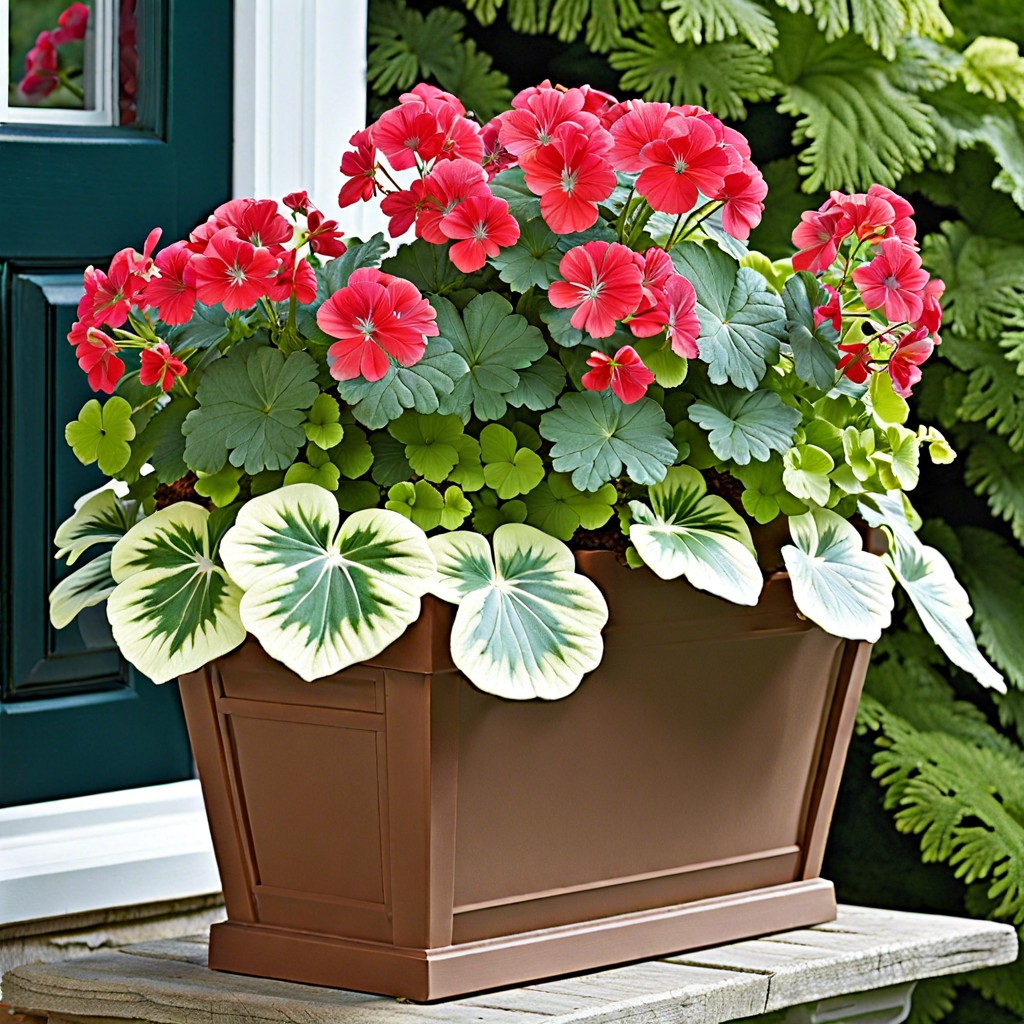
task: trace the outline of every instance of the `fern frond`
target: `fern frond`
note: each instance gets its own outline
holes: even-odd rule
[[[776,72],[783,85],[778,111],[797,117],[794,143],[810,142],[800,155],[805,189],[863,189],[875,181],[892,187],[907,170],[921,170],[925,159],[934,151],[936,135],[930,107],[914,92],[898,85],[900,72],[860,42],[849,37],[829,44],[808,19],[784,15],[779,48],[773,53]]]
[[[444,63],[439,66],[434,76],[442,88],[460,97],[469,111],[473,113],[482,124],[508,107],[512,98],[507,75],[492,68],[491,56],[477,50],[475,42],[470,38],[451,48]]]
[[[746,44],[734,41],[697,45],[676,43],[671,37],[665,17],[649,14],[644,19],[635,39],[625,39],[609,56],[610,66],[623,73],[620,84],[625,92],[644,95],[645,99],[665,101],[675,104],[692,103],[703,105],[723,116],[738,118],[745,116],[745,101],[768,99],[775,94],[777,84],[772,77],[769,59]]]
[[[1008,98],[1024,105],[1024,58],[1020,54],[1017,44],[1008,39],[979,36],[963,51],[960,73],[969,92],[980,93],[1001,104]]]
[[[367,78],[376,93],[381,94],[410,88],[420,79],[434,77],[444,69],[456,39],[460,42],[465,20],[459,13],[442,7],[433,9],[426,16],[393,0],[379,0],[371,6],[368,33],[369,48]]]
[[[640,12],[634,0],[554,0],[548,23],[548,30],[564,43],[577,40],[586,22],[585,42],[590,49],[603,54],[622,41],[622,29],[632,28],[640,22]]]
[[[743,36],[755,49],[769,53],[779,43],[775,23],[764,8],[754,0],[662,0],[661,8],[669,13],[668,24],[673,38],[680,43],[719,42],[737,36]]]
[[[1014,452],[1003,439],[979,427],[974,427],[961,435],[969,446],[965,460],[965,480],[974,490],[985,498],[993,515],[1007,522],[1017,540],[1024,543],[1024,454]]]
[[[947,977],[929,979],[919,982],[914,990],[910,1015],[907,1019],[907,1024],[936,1024],[946,1018],[953,1009],[957,990],[957,981]]]
[[[481,24],[488,25],[493,23],[499,10],[503,7],[504,0],[462,0],[463,4],[470,13],[474,15]]]
[[[509,24],[513,31],[528,34],[540,34],[546,32],[549,20],[552,0],[512,0],[508,13]]]

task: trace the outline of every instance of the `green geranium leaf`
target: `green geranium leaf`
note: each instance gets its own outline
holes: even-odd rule
[[[205,373],[197,391],[200,407],[189,413],[182,428],[186,438],[185,459],[190,468],[208,473],[217,473],[227,461],[251,475],[264,470],[284,469],[293,462],[306,437],[302,424],[319,391],[316,381],[317,363],[305,352],[293,352],[287,358],[275,347],[243,345],[232,349],[226,357],[217,360]]]
[[[668,340],[662,337],[645,339],[637,339],[634,343],[633,347],[649,370],[655,375],[655,383],[664,388],[673,388],[682,384],[686,378],[689,364],[686,359],[677,355],[672,351]]]
[[[249,501],[220,545],[225,566],[245,592],[240,607],[242,621],[269,654],[308,681],[326,676],[378,655],[420,615],[420,598],[433,581],[435,565],[422,530],[401,516],[388,510],[370,509],[353,513],[342,522],[337,500],[322,488],[299,483]]]
[[[490,424],[483,428],[480,437],[481,456],[484,464],[483,473],[486,485],[494,490],[500,499],[510,499],[529,492],[540,483],[544,476],[544,465],[539,455],[527,448],[519,448],[516,436],[512,431],[498,424]]]
[[[334,463],[329,460],[317,466],[301,462],[295,463],[286,471],[283,482],[284,486],[296,484],[311,484],[332,492],[338,490],[340,479],[340,471]]]
[[[736,388],[724,386],[708,390],[706,399],[692,404],[687,411],[690,420],[709,432],[708,441],[713,452],[720,459],[733,461],[742,466],[753,460],[766,461],[772,451],[785,452],[792,444],[794,433],[801,420],[800,412],[785,405],[775,392],[762,390],[746,393]]]
[[[788,491],[798,498],[813,502],[822,506],[827,504],[831,490],[829,475],[835,467],[834,461],[826,451],[813,445],[798,445],[788,450],[783,457],[783,481]]]
[[[744,486],[741,501],[746,512],[762,525],[772,521],[781,513],[790,516],[797,515],[806,511],[806,504],[788,492],[783,481],[783,464],[778,455],[772,455],[767,462],[752,462],[744,466],[733,467],[732,473]]]
[[[203,349],[212,348],[227,340],[230,334],[229,315],[220,305],[211,307],[196,301],[191,319],[186,323],[173,327],[168,333],[166,339],[173,353],[189,349]]]
[[[678,271],[693,283],[698,299],[696,308],[700,324],[698,346],[701,359],[708,364],[709,379],[716,384],[730,382],[749,391],[754,390],[765,374],[767,366],[778,362],[781,342],[786,339],[786,312],[782,299],[757,272],[748,267],[741,267],[728,255],[716,247],[685,243],[672,250],[672,260]]]
[[[328,394],[319,394],[314,401],[308,413],[304,429],[307,439],[323,449],[330,449],[340,444],[344,435],[344,430],[340,422],[341,411],[337,401]]]
[[[437,245],[418,238],[412,243],[402,245],[397,254],[380,265],[383,271],[411,282],[423,293],[444,294],[465,277],[447,255],[451,244]]]
[[[487,539],[476,533],[459,532],[431,538],[430,545],[438,564],[438,574],[430,589],[436,596],[459,606],[451,634],[452,658],[457,667],[477,688],[508,699],[563,698],[575,690],[585,674],[598,666],[604,653],[601,632],[608,618],[606,602],[594,583],[576,572],[572,553],[561,542],[529,526],[505,523],[493,535],[493,555]]]
[[[707,494],[706,483],[700,473],[691,467],[681,466],[669,470],[664,480],[649,490],[650,506],[638,501],[629,502],[633,521],[629,531],[629,538],[643,562],[662,579],[674,579],[683,576],[695,587],[739,604],[756,605],[764,584],[748,529],[742,518],[720,496]]]
[[[879,372],[871,375],[868,393],[870,403],[876,422],[883,427],[891,425],[903,425],[909,416],[909,406],[906,400],[896,394],[893,389],[893,382],[887,373]]]
[[[116,643],[126,658],[157,684],[195,670],[234,649],[246,636],[239,614],[240,589],[217,562],[216,542],[209,511],[189,502],[179,502],[158,511],[137,524],[114,546],[110,568],[117,585],[108,599],[108,616]]]
[[[921,542],[907,516],[904,496],[895,490],[882,496],[873,494],[871,504],[862,501],[858,510],[870,526],[884,529],[890,541],[889,550],[882,558],[910,598],[927,632],[952,663],[973,676],[983,685],[1005,693],[1005,679],[981,654],[968,622],[973,612],[968,594],[956,579],[948,560],[936,549]]]
[[[428,531],[440,525],[444,506],[444,499],[435,487],[426,481],[422,480],[414,482],[404,481],[392,486],[388,492],[388,499],[384,508],[397,513],[410,520],[423,530]]]
[[[83,406],[76,420],[69,423],[65,429],[65,438],[79,461],[86,465],[96,463],[104,474],[112,476],[125,467],[131,455],[131,448],[127,442],[135,438],[135,428],[131,421],[132,409],[126,400],[118,396],[110,397],[101,407],[98,400],[92,399]]]
[[[438,482],[444,481],[460,460],[460,451],[453,442],[463,435],[463,425],[459,417],[452,415],[424,415],[408,411],[387,427],[394,438],[405,445],[405,456],[414,471],[428,480]]]
[[[538,218],[522,224],[519,238],[516,244],[500,251],[490,262],[498,270],[500,279],[508,284],[513,291],[522,293],[535,286],[546,290],[551,283],[559,278],[559,263],[563,254],[559,248],[559,237],[550,231],[542,219]]]
[[[625,471],[635,483],[652,485],[664,478],[666,470],[676,460],[677,450],[670,440],[672,432],[661,407],[648,397],[626,406],[608,392],[564,395],[557,409],[544,414],[540,426],[541,435],[554,443],[550,453],[555,471],[572,473],[572,483],[581,490],[595,491]]]
[[[453,304],[444,299],[436,299],[437,323],[442,337],[449,341],[468,366],[468,372],[459,377],[451,394],[444,402],[442,411],[462,413],[472,405],[474,415],[480,420],[496,420],[507,410],[507,396],[521,384],[519,372],[546,355],[547,345],[540,331],[520,315],[512,313],[512,306],[497,293],[487,292],[474,297],[461,315]]]
[[[366,434],[360,428],[350,424],[345,427],[344,437],[340,443],[332,448],[328,454],[331,460],[346,478],[355,479],[365,474],[373,466],[374,454],[367,440]]]
[[[451,343],[441,337],[428,340],[425,356],[412,367],[392,366],[381,380],[371,382],[360,379],[338,382],[337,389],[343,400],[353,406],[351,411],[357,420],[370,429],[381,429],[409,408],[424,414],[436,413],[443,404],[453,406],[449,411],[468,414],[469,400],[465,404],[465,409],[450,401],[456,382],[467,376],[469,369],[465,360],[454,351]]]
[[[110,572],[111,552],[104,552],[61,580],[49,595],[49,606],[50,620],[55,630],[68,626],[83,609],[97,605],[107,599],[116,585]]]
[[[449,531],[458,529],[473,512],[473,506],[458,486],[449,486],[443,496],[443,505],[440,516],[440,526]]]
[[[890,623],[893,606],[892,581],[879,557],[864,551],[861,537],[852,525],[834,512],[813,508],[809,513],[788,519],[794,545],[782,547],[783,560],[791,578],[794,601],[802,614],[828,632],[840,637],[876,641]]]
[[[452,442],[458,452],[459,460],[455,467],[448,473],[448,478],[461,487],[465,491],[479,491],[484,485],[484,475],[481,460],[481,451],[479,442],[473,438],[462,435]]]
[[[858,430],[856,426],[850,425],[845,428],[842,433],[843,453],[847,464],[858,481],[864,482],[870,479],[877,471],[876,467],[871,458],[875,450],[875,435],[872,429]]]
[[[526,520],[527,510],[524,501],[515,499],[499,505],[497,496],[490,490],[474,495],[471,500],[473,507],[473,527],[480,533],[490,535],[500,526],[506,523],[521,523]]]
[[[542,411],[552,408],[565,386],[566,374],[561,364],[550,356],[544,355],[536,362],[519,371],[519,382],[515,389],[504,396],[509,405],[516,408],[525,407],[534,411]]]
[[[202,496],[210,498],[219,507],[229,506],[238,496],[240,489],[241,470],[227,464],[221,470],[214,474],[198,473],[195,488],[196,492]]]
[[[318,269],[318,283],[322,280],[325,292],[321,301],[347,285],[352,273],[358,269],[378,266],[388,251],[389,246],[382,232],[378,232],[365,242],[346,239],[346,250],[342,255],[331,260]]]
[[[885,431],[885,438],[890,450],[886,452],[875,452],[871,459],[878,470],[882,485],[888,490],[909,490],[916,487],[919,477],[920,445],[917,435],[913,431],[901,426],[890,426]]]
[[[140,518],[142,511],[139,502],[119,496],[112,487],[106,486],[81,496],[75,504],[74,513],[57,528],[54,538],[57,559],[66,558],[69,566],[74,564],[86,550],[96,544],[117,542]]]
[[[596,530],[602,527],[611,519],[618,496],[614,485],[607,483],[595,492],[583,492],[574,487],[568,474],[552,473],[547,479],[531,491],[525,498],[526,520],[529,524],[563,541],[569,541],[578,529]]]
[[[807,271],[801,271],[788,279],[782,293],[786,316],[785,328],[793,355],[795,372],[799,378],[823,391],[830,391],[834,384],[839,356],[838,348],[839,334],[828,319],[815,327],[814,308],[828,303],[828,294],[814,275]]]
[[[371,475],[375,483],[383,487],[389,487],[412,476],[412,470],[405,456],[405,446],[386,433],[371,435],[370,444],[374,458]]]
[[[183,421],[192,410],[198,408],[198,404],[192,397],[176,394],[170,401],[156,412],[137,436],[132,445],[132,456],[120,476],[127,480],[137,480],[144,464],[149,463],[154,467],[153,475],[157,483],[172,483],[182,478],[189,471],[184,459],[186,440],[182,432]]]
[[[337,498],[339,506],[343,512],[354,512],[377,507],[380,501],[381,496],[379,487],[368,481],[346,481],[341,483],[337,492]]]
[[[490,183],[490,189],[495,197],[505,200],[508,204],[510,213],[524,228],[527,221],[540,217],[540,199],[526,186],[524,173],[521,168],[515,167],[499,172]]]

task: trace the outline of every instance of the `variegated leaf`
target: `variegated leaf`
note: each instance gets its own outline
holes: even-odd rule
[[[58,527],[54,537],[54,542],[58,549],[56,558],[61,559],[66,557],[68,565],[73,565],[88,548],[96,544],[118,542],[138,521],[142,511],[138,502],[119,496],[109,487],[104,487],[83,496],[76,504],[73,514]]]
[[[216,561],[216,544],[210,533],[210,512],[194,504],[183,502],[166,507],[138,523],[114,547],[110,566],[117,585],[108,600],[108,614],[114,638],[126,658],[153,681],[159,683],[196,669],[235,648],[246,636],[237,610],[242,593]]]
[[[230,575],[245,591],[240,608],[244,626],[258,638],[266,651],[306,680],[315,680],[377,655],[401,635],[419,615],[421,598],[434,578],[434,561],[423,530],[396,512],[382,509],[359,510],[342,521],[336,497],[319,486],[302,483],[285,487],[247,502],[221,544],[221,553]]]
[[[60,581],[49,595],[50,619],[54,628],[61,629],[69,625],[82,610],[100,603],[112,593],[115,583],[111,574],[111,552],[104,552]]]
[[[479,689],[508,699],[562,698],[576,690],[584,675],[599,666],[603,652],[602,630],[608,619],[607,605],[600,591],[590,580],[576,572],[572,553],[562,542],[528,525],[506,524],[498,527],[493,536],[493,554],[485,536],[463,531],[431,538],[430,545],[438,564],[438,575],[431,589],[437,597],[459,605],[451,635],[451,648],[454,664]]]
[[[822,509],[815,509],[805,514],[788,518],[793,544],[782,547],[782,555],[791,579],[794,601],[802,614],[828,632],[840,637],[876,641],[891,622],[893,581],[880,557],[863,550],[862,537],[851,524],[836,513]]]
[[[673,579],[684,576],[693,586],[739,604],[756,605],[764,585],[747,524],[722,497],[707,494],[706,484],[701,474],[691,467],[681,466],[669,469],[664,480],[649,489],[650,507],[639,500],[630,502],[633,521],[628,535],[641,559],[662,579]]]

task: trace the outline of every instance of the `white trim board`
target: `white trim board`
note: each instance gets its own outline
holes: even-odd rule
[[[178,899],[220,892],[220,884],[198,781],[181,782],[0,810],[0,924],[69,915],[101,909]]]

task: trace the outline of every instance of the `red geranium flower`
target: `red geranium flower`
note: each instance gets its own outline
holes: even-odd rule
[[[239,239],[249,242],[254,247],[268,249],[276,255],[282,251],[284,244],[292,239],[294,232],[293,227],[286,218],[279,213],[276,201],[246,198],[227,202],[216,209],[207,222],[212,228],[211,234],[225,228],[233,228]]]
[[[893,390],[902,397],[909,397],[915,384],[921,379],[922,373],[920,366],[931,356],[935,346],[928,336],[927,328],[921,327],[908,333],[898,341],[896,347],[890,356],[887,366],[887,370],[893,382]]]
[[[318,210],[310,208],[307,217],[307,233],[310,246],[313,251],[321,255],[332,258],[342,255],[346,250],[347,246],[341,240],[343,233],[339,228],[337,220],[325,219],[322,213]]]
[[[424,83],[420,83],[409,92],[402,93],[399,98],[401,103],[422,103],[430,113],[437,116],[442,109],[447,108],[454,110],[457,115],[463,116],[467,113],[464,105],[458,97],[435,86]]]
[[[524,167],[527,159],[552,142],[561,126],[572,124],[590,136],[607,135],[598,118],[584,110],[586,98],[580,89],[557,90],[547,84],[521,92],[513,101],[513,110],[502,113],[499,140],[504,147],[518,158]]]
[[[673,131],[685,124],[686,132],[655,140],[644,147],[641,156],[646,165],[637,179],[636,190],[658,211],[673,214],[687,213],[695,206],[699,191],[706,196],[716,195],[722,188],[725,176],[730,168],[730,158],[718,143],[714,130],[699,118],[680,118],[673,125]]]
[[[131,249],[125,249],[116,254],[106,273],[89,266],[84,273],[85,293],[78,305],[79,318],[88,318],[97,326],[105,324],[115,328],[120,327],[126,322],[130,310],[146,281],[135,268],[148,265],[148,257],[141,257]]]
[[[412,225],[423,208],[426,201],[424,197],[424,186],[422,180],[415,180],[409,189],[392,192],[381,201],[381,210],[389,219],[388,232],[393,237],[398,237],[404,234]]]
[[[641,157],[641,152],[645,146],[669,133],[664,131],[666,120],[673,109],[667,103],[633,100],[626,103],[628,109],[616,120],[610,129],[613,144],[608,156],[617,170],[628,172],[640,172],[648,165]]]
[[[139,375],[139,382],[146,387],[159,383],[163,391],[171,391],[175,378],[184,376],[187,371],[186,365],[172,354],[167,342],[162,342],[142,351]]]
[[[420,200],[416,220],[416,235],[433,244],[444,244],[448,240],[440,226],[441,219],[451,213],[459,203],[473,196],[487,197],[491,195],[486,179],[486,173],[481,165],[465,159],[457,159],[436,164],[431,173],[423,182],[423,194]]]
[[[455,241],[449,251],[449,258],[462,273],[472,273],[484,266],[488,257],[497,256],[501,248],[514,245],[520,234],[518,222],[509,214],[507,202],[493,196],[474,196],[461,203],[439,222],[441,229],[447,237]]]
[[[308,214],[311,204],[307,190],[300,190],[285,195],[282,200],[283,205],[297,213],[304,216]]]
[[[909,248],[898,238],[888,238],[880,243],[878,255],[868,264],[855,269],[852,276],[867,309],[883,308],[890,322],[915,321],[922,316],[924,305],[923,290],[928,280],[928,274],[921,266],[921,259],[917,252]]]
[[[487,173],[488,181],[501,171],[515,165],[517,159],[500,144],[499,134],[501,122],[499,118],[495,117],[481,128],[481,140],[484,150],[482,163]]]
[[[576,308],[570,320],[572,326],[597,338],[608,337],[614,333],[616,321],[621,320],[633,313],[643,297],[642,274],[635,261],[632,250],[618,243],[594,241],[573,248],[561,258],[559,270],[563,280],[552,283],[548,293],[549,302],[557,308]]]
[[[340,168],[342,174],[350,179],[341,188],[338,199],[338,205],[343,208],[359,201],[368,201],[374,197],[377,188],[376,179],[376,149],[372,142],[370,130],[364,129],[352,135],[348,144],[357,148],[343,155]]]
[[[91,327],[87,329],[86,338],[77,345],[76,354],[80,368],[87,373],[89,386],[94,392],[101,391],[108,394],[112,394],[125,369],[124,362],[115,354],[120,351],[113,339],[97,328]]]
[[[157,309],[160,318],[165,324],[174,325],[186,323],[191,317],[196,299],[196,281],[195,272],[191,265],[192,253],[185,242],[179,241],[165,248],[156,256],[155,264],[160,276],[153,276],[147,283],[140,302]]]
[[[938,333],[942,319],[942,310],[940,300],[945,288],[944,282],[936,277],[928,281],[923,290],[923,309],[921,317],[915,322],[914,327],[924,327],[935,344],[940,344]]]
[[[59,46],[72,41],[84,40],[89,17],[89,9],[84,3],[74,2],[58,16],[58,28],[51,32],[51,37],[54,45]]]
[[[58,54],[50,32],[45,31],[38,34],[35,45],[26,54],[24,74],[18,87],[22,95],[46,97],[53,93],[59,86],[58,70]]]
[[[648,386],[655,381],[655,376],[644,364],[635,349],[628,345],[619,348],[613,358],[598,351],[593,351],[586,364],[593,368],[582,376],[581,381],[584,388],[591,391],[604,391],[610,387],[613,393],[625,404],[632,404],[645,396]]]
[[[871,358],[868,343],[850,343],[838,345],[839,351],[843,353],[838,362],[837,369],[850,380],[857,384],[863,384],[873,371],[870,362]]]
[[[792,243],[799,251],[792,257],[792,264],[795,271],[807,270],[815,274],[819,273],[829,268],[835,260],[838,248],[845,235],[838,233],[843,216],[841,211],[830,209],[822,209],[801,213],[801,222],[792,232]]]
[[[887,187],[877,184],[872,184],[868,190],[868,195],[879,197],[889,203],[894,212],[894,218],[890,230],[906,244],[912,247],[916,245],[916,226],[913,220],[914,209],[910,202]]]
[[[227,313],[249,308],[261,297],[266,295],[278,271],[278,260],[267,249],[254,247],[251,243],[239,239],[234,228],[228,227],[217,231],[210,239],[204,252],[193,256],[192,265],[196,278],[197,299],[207,305],[222,303]]]
[[[666,281],[656,304],[641,311],[629,321],[629,326],[635,337],[652,337],[666,330],[673,353],[685,358],[696,358],[699,353],[697,344],[700,328],[699,320],[696,313],[696,293],[690,281],[683,276],[673,273]]]
[[[417,155],[424,163],[436,157],[441,150],[444,137],[436,118],[419,102],[401,103],[384,113],[370,129],[373,145],[383,152],[394,170],[408,169],[415,166]]]
[[[645,303],[652,306],[657,303],[662,296],[664,285],[675,272],[671,258],[665,250],[652,245],[643,255],[635,254],[635,259],[642,272],[642,285]]]
[[[395,315],[405,328],[416,332],[426,337],[438,336],[439,332],[436,323],[436,312],[430,304],[410,282],[383,272],[376,268],[359,268],[352,273],[349,279],[350,285],[368,282],[386,286],[394,303]]]
[[[896,214],[893,206],[883,197],[877,194],[865,193],[844,194],[834,190],[830,195],[831,203],[830,210],[839,210],[845,218],[839,226],[844,237],[852,232],[859,241],[874,236],[892,235]]]
[[[746,160],[742,170],[728,174],[724,177],[723,186],[712,198],[725,201],[722,211],[722,222],[724,230],[734,238],[747,240],[752,229],[760,223],[768,188],[761,174],[753,164]]]
[[[288,300],[294,294],[298,303],[305,304],[313,302],[317,293],[317,283],[314,270],[307,260],[298,256],[297,250],[291,250],[281,257],[280,267],[277,275],[267,287],[267,297],[276,302]]]
[[[484,158],[484,146],[479,125],[456,112],[455,108],[445,104],[436,111],[437,121],[443,134],[440,150],[438,157],[445,160],[466,159],[482,165]]]
[[[604,158],[593,151],[590,136],[575,127],[561,130],[551,144],[537,150],[524,167],[526,185],[535,194],[541,197],[540,209],[544,220],[555,233],[564,234],[585,230],[593,225],[598,217],[598,202],[611,195],[616,185],[616,177],[612,167]]]
[[[842,317],[841,304],[841,295],[832,287],[826,284],[824,287],[829,297],[828,302],[814,308],[813,313],[814,327],[818,326],[826,320],[831,320],[833,326],[836,331],[841,330]]]

